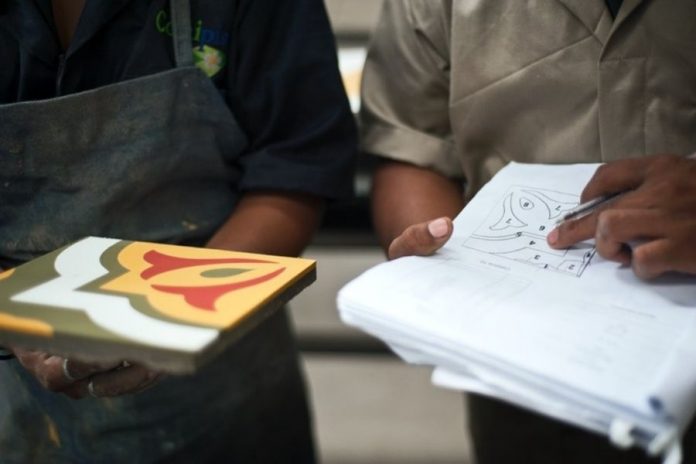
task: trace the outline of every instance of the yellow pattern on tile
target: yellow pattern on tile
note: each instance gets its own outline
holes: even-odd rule
[[[61,442],[57,427],[51,418],[48,415],[44,416],[47,426],[48,430],[47,431],[50,442],[54,445],[59,448],[61,447]]]
[[[54,330],[52,326],[42,321],[34,319],[20,317],[0,312],[0,326],[9,331],[20,332],[28,334],[49,337],[53,336]]]
[[[0,272],[0,281],[8,278],[14,273],[14,269],[10,269],[3,272]]]
[[[136,242],[127,246],[119,253],[118,260],[120,265],[129,271],[104,284],[100,288],[126,294],[144,296],[152,309],[173,318],[184,321],[216,328],[231,327],[244,318],[257,306],[285,289],[296,275],[302,275],[314,268],[314,262],[310,260],[227,251]],[[210,310],[205,310],[192,306],[179,294],[159,290],[155,287],[175,287],[179,286],[202,289],[249,280],[253,280],[276,272],[280,274],[266,281],[221,295],[215,302],[215,307]],[[140,275],[152,265],[143,258],[147,253],[154,250],[169,256],[196,260],[237,258],[270,261],[265,263],[206,264],[188,266],[161,273],[145,280]],[[224,269],[244,269],[242,273],[223,277],[211,278],[206,272]]]

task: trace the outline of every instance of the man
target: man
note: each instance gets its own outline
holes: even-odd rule
[[[362,121],[364,150],[383,158],[375,174],[373,192],[374,221],[380,240],[390,259],[405,255],[433,253],[452,235],[452,219],[476,191],[509,161],[551,163],[605,162],[662,153],[689,154],[696,150],[694,123],[696,88],[691,84],[696,78],[696,32],[690,25],[696,5],[688,1],[664,2],[645,0],[604,1],[542,0],[534,2],[442,0],[386,0],[364,71]],[[606,439],[493,400],[473,395],[469,397],[470,426],[478,463],[522,463],[651,462],[640,450],[623,451],[609,445]],[[693,231],[693,180],[680,206],[684,222],[671,222],[675,249],[686,249],[685,231]],[[583,222],[579,232],[572,233],[572,222],[550,237],[558,247],[592,236],[592,223]],[[627,183],[593,185],[585,196],[640,186],[646,170]],[[646,197],[637,190],[614,203],[643,201]],[[609,235],[607,254],[628,235]],[[687,461],[693,460],[693,438],[685,439]],[[633,168],[663,161],[648,159],[627,167]],[[681,196],[666,192],[663,205]],[[643,230],[632,237],[643,238],[656,230]],[[674,269],[694,270],[682,263]],[[644,244],[633,250],[641,255]]]
[[[330,28],[321,0],[240,0],[225,2],[206,0],[123,0],[104,2],[93,0],[0,1],[0,257],[0,268],[8,268],[87,235],[188,244],[274,254],[297,255],[309,242],[326,200],[350,195],[356,129],[340,82]],[[96,365],[16,348],[17,359],[0,362],[0,463],[53,462],[314,462],[305,394],[294,345],[285,312],[278,312],[194,376],[163,378],[137,365]]]

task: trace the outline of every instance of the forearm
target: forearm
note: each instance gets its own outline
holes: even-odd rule
[[[372,197],[373,220],[380,243],[386,251],[390,243],[408,227],[414,224],[445,216],[452,218],[457,215],[464,205],[462,184],[430,170],[401,162],[386,161],[379,165],[374,174]]]
[[[207,247],[259,253],[293,256],[298,256],[309,243],[319,223],[325,200],[313,196],[283,192],[267,191],[248,193],[243,196],[232,215],[208,242]]]

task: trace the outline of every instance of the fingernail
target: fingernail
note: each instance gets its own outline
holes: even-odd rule
[[[557,243],[559,238],[559,234],[558,229],[554,229],[548,234],[547,238],[547,242],[551,245],[553,245]]]
[[[428,229],[431,235],[435,238],[441,238],[447,235],[448,231],[448,223],[444,218],[440,218],[432,221],[428,224]]]

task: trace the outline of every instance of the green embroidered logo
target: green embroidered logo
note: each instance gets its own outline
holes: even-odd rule
[[[205,73],[208,77],[212,77],[218,73],[223,68],[226,63],[225,54],[219,50],[208,45],[204,45],[201,47],[195,47],[193,51],[194,61],[195,65]]]
[[[209,77],[215,76],[226,64],[226,54],[219,49],[224,48],[229,44],[230,36],[228,32],[204,27],[202,20],[197,20],[194,24],[192,39],[194,45],[193,50],[194,63],[200,69]],[[171,37],[173,33],[171,20],[168,14],[165,10],[160,10],[155,17],[155,28],[161,33]]]

